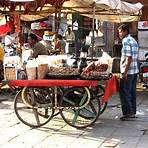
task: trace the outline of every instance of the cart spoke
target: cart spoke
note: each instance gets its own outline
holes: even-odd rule
[[[74,104],[75,106],[75,102],[71,100],[66,97],[63,97],[64,102],[69,104],[73,106]]]
[[[72,120],[72,125],[75,125],[76,122],[79,114],[80,110],[76,110],[74,116],[74,118]]]
[[[33,109],[33,112],[35,116],[36,122],[37,120],[37,125],[39,125],[40,124],[39,117],[37,110],[38,109]]]

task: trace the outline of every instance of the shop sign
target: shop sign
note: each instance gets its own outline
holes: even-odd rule
[[[144,30],[148,29],[148,21],[141,21],[139,22],[138,23],[138,29],[140,29]]]

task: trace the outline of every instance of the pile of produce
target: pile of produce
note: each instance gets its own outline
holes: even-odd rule
[[[95,77],[105,75],[109,74],[108,73],[107,71],[109,66],[108,64],[105,64],[97,62],[92,62],[85,68],[84,68],[82,73],[81,74],[82,77]]]
[[[55,75],[59,76],[60,75],[62,76],[67,75],[65,76],[70,75],[79,75],[79,69],[78,68],[64,67],[49,67],[49,71],[48,75]]]

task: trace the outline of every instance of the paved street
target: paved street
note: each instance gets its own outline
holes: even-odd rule
[[[109,102],[108,107],[105,112],[104,112],[93,126],[85,129],[76,129],[71,127],[64,122],[60,116],[60,115],[55,117],[47,124],[41,128],[33,129],[25,125],[19,121],[14,112],[13,104],[13,100],[14,96],[10,93],[1,93],[0,96],[0,147],[3,148],[63,148],[83,148],[81,147],[90,148],[148,148],[148,90],[138,89],[136,90],[138,91],[137,98],[138,109],[137,114],[138,118],[133,121],[120,121],[119,119],[121,115],[121,111],[119,98],[118,94],[111,97]]]

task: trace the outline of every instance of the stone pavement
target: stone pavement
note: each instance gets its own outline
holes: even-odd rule
[[[119,97],[120,96],[116,95],[112,96],[110,100],[107,108],[103,114],[99,118],[93,126],[83,129],[76,129],[66,124],[62,119],[60,115],[55,117],[48,123],[44,126],[40,128],[34,129],[27,126],[20,122],[16,116],[14,112],[13,103],[13,98],[12,94],[8,93],[0,94],[0,147],[3,148],[81,148],[83,147],[88,148],[92,147],[93,148],[148,148],[148,90],[145,90],[138,88],[137,99],[137,103],[138,107],[137,110],[137,114],[138,118],[133,121],[120,121],[119,119],[121,115],[121,111]]]

